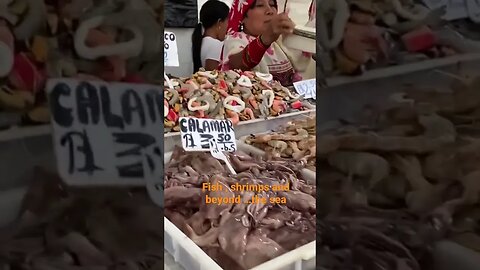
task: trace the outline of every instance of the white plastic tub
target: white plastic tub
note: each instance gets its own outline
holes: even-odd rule
[[[432,69],[442,68],[471,61],[476,61],[480,60],[480,53],[478,52],[473,53],[461,54],[443,58],[440,58],[422,61],[401,65],[387,67],[369,70],[359,76],[338,76],[326,78],[326,85],[329,87],[335,87],[348,85],[351,89],[356,87],[355,83],[370,81],[415,73],[427,72]],[[478,43],[480,47],[480,42],[478,42]]]
[[[165,234],[164,232],[164,247],[167,252],[172,255],[177,263],[187,270],[222,270],[222,268],[198,246],[171,222],[165,216],[164,221]],[[315,270],[316,240],[301,247],[291,251],[251,269],[252,270]],[[302,171],[303,176],[307,182],[315,182],[315,175],[307,172]],[[237,142],[239,150],[244,151],[249,154],[254,153],[251,148],[247,148],[241,142]],[[164,154],[164,159],[167,163],[171,158],[172,152]]]
[[[316,103],[317,107],[317,127],[329,121],[336,120],[340,118],[349,118],[355,115],[360,111],[362,107],[368,104],[383,104],[392,94],[400,92],[406,88],[425,89],[434,89],[446,90],[456,80],[436,71],[440,71],[455,74],[460,74],[467,78],[471,78],[475,76],[480,76],[480,54],[475,55],[463,55],[455,58],[451,61],[446,61],[449,59],[438,59],[438,61],[445,60],[441,65],[433,65],[426,68],[407,70],[403,70],[406,72],[395,72],[387,74],[381,74],[380,70],[375,70],[371,72],[377,72],[374,76],[364,80],[361,78],[350,78],[348,82],[339,83],[327,88],[318,90]],[[397,68],[405,68],[405,66],[400,66]],[[427,65],[432,62],[422,64]]]
[[[315,113],[315,109],[311,109],[313,110],[308,110],[280,115],[275,117],[270,117],[267,119],[255,119],[247,121],[241,121],[235,128],[235,135],[239,138],[246,135],[254,133],[259,133],[278,128],[279,126],[292,120],[300,116]],[[166,153],[172,151],[173,151],[175,145],[181,145],[181,141],[180,132],[171,132],[164,135],[164,147]]]

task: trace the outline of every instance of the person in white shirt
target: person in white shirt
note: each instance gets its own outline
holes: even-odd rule
[[[194,74],[202,67],[209,71],[218,69],[220,58],[227,29],[229,10],[228,5],[218,0],[208,0],[202,7],[200,13],[200,23],[196,26],[192,36],[192,52],[194,68]]]

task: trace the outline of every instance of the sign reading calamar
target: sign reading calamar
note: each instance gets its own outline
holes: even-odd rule
[[[58,172],[67,184],[76,185],[134,185],[145,186],[146,181],[151,181],[162,178],[163,166],[163,128],[162,124],[163,116],[163,91],[157,86],[133,84],[97,82],[67,79],[57,79],[48,81],[47,90],[49,103],[52,116],[53,136]]]
[[[235,152],[237,149],[234,129],[233,124],[230,120],[204,119],[199,118],[181,117],[179,120],[181,135],[182,146],[185,151],[209,151],[211,147],[210,143],[211,139],[215,141],[220,151],[225,152]]]

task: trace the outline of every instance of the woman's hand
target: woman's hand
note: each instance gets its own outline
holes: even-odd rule
[[[295,27],[295,25],[285,12],[280,14],[274,15],[272,19],[268,24],[268,29],[266,33],[262,34],[261,39],[266,45],[270,45],[278,39],[281,35],[292,34]]]

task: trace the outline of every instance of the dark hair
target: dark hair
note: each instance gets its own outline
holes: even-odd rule
[[[200,13],[200,23],[196,26],[192,35],[192,52],[194,68],[194,72],[196,72],[202,67],[201,58],[201,51],[202,41],[204,36],[202,32],[202,27],[206,30],[210,28],[220,21],[223,21],[228,18],[229,12],[229,7],[225,3],[218,0],[208,0],[202,7]]]

